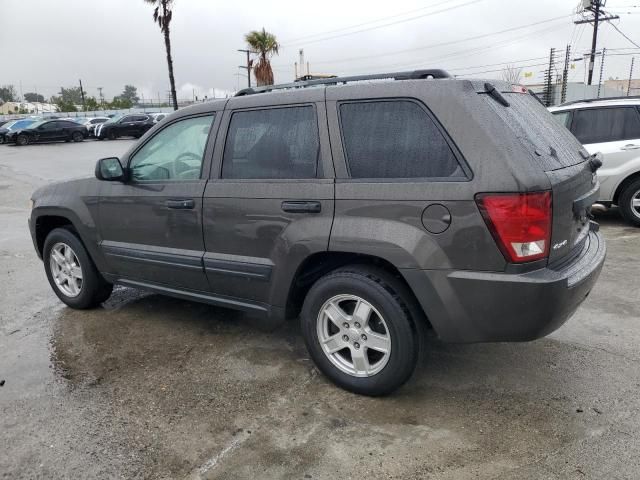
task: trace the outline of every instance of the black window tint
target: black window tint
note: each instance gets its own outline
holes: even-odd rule
[[[57,127],[60,128],[70,128],[79,126],[80,124],[74,122],[66,121],[58,121],[57,123]]]
[[[258,179],[280,178],[284,179],[303,178],[315,178],[317,173],[317,164],[319,148],[318,130],[315,111],[312,106],[304,106],[236,112],[232,115],[224,151],[222,177],[227,178]]]
[[[422,107],[411,101],[390,101],[346,103],[340,106],[340,116],[344,148],[351,178],[425,178],[466,177],[446,140],[434,122]]]
[[[45,130],[52,130],[57,128],[57,124],[61,123],[62,122],[51,121],[42,125],[42,129]]]
[[[585,144],[617,141],[640,138],[640,118],[637,111],[631,107],[624,108],[597,108],[581,110],[575,112],[571,128],[572,132],[581,143]]]
[[[134,117],[132,116],[126,116],[121,119],[120,123],[126,123],[134,121]]]

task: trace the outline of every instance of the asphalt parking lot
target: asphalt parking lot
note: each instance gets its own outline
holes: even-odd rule
[[[92,174],[97,158],[122,154],[133,142],[119,141],[0,147],[0,384],[0,478],[93,478],[332,479],[339,478],[454,479],[481,478],[634,479],[640,475],[640,230],[625,226],[614,211],[599,218],[609,247],[607,262],[596,287],[574,318],[548,338],[523,344],[446,345],[430,338],[427,353],[412,380],[392,397],[374,399],[356,396],[336,388],[313,369],[295,323],[267,331],[254,320],[235,312],[120,288],[100,310],[76,311],[64,307],[50,289],[30,239],[26,223],[29,195],[37,186],[56,180]]]

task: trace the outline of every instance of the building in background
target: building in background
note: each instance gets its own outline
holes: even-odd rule
[[[0,115],[7,115],[23,113],[33,114],[50,113],[54,113],[58,111],[57,106],[54,104],[35,102],[6,102],[0,105]]]
[[[581,82],[568,82],[567,85],[565,102],[594,98],[598,98],[598,85],[587,85]],[[550,106],[561,104],[562,90],[562,83],[555,83],[551,85],[551,91]],[[617,90],[608,87],[605,83],[600,88],[599,98],[612,97],[626,95],[626,91],[622,94]],[[531,90],[542,99],[545,94],[546,84],[541,83],[537,84],[524,85]]]
[[[640,95],[640,79],[632,79],[629,86],[629,79],[609,79],[604,82],[605,87],[611,90],[615,90],[617,92],[617,96],[626,96],[629,89],[629,96],[636,96]]]

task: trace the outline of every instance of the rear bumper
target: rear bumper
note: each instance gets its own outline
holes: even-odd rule
[[[528,341],[548,335],[567,321],[589,294],[599,275],[605,260],[606,248],[602,235],[595,231],[590,231],[581,252],[570,263],[557,267],[549,267],[522,274],[499,273],[493,272],[403,270],[403,274],[412,288],[439,337],[444,341],[466,343],[477,342]]]

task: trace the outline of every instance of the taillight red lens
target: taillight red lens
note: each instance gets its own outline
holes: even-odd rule
[[[476,196],[476,201],[485,220],[500,249],[507,260],[514,263],[528,262],[548,257],[551,237],[552,213],[552,199],[551,192],[505,194],[480,194]]]

